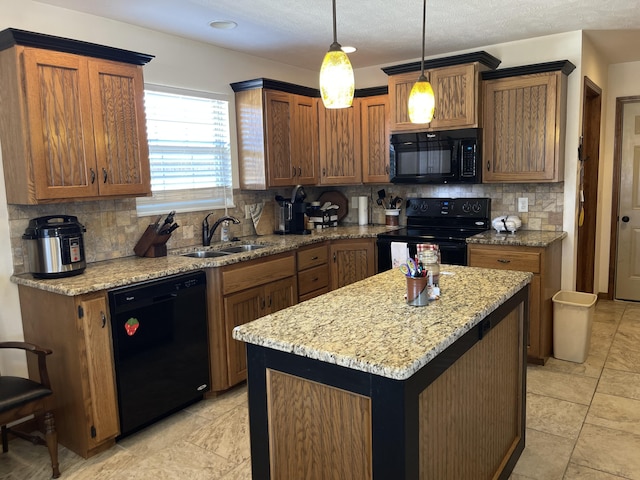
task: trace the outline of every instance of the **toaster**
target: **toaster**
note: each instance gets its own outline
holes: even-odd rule
[[[492,220],[492,226],[496,231],[498,233],[514,233],[521,227],[522,223],[519,217],[514,215],[507,215],[505,216],[498,216]]]

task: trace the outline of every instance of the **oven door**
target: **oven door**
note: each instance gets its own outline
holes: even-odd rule
[[[462,265],[467,265],[467,252],[466,241],[462,240],[442,240],[425,238],[421,240],[406,240],[411,258],[416,258],[416,245],[423,243],[433,243],[439,246],[441,257],[441,263],[445,264]],[[382,272],[391,269],[392,265],[391,250],[391,245],[392,241],[400,242],[405,241],[401,237],[394,240],[387,238],[377,238],[378,256],[378,272]]]

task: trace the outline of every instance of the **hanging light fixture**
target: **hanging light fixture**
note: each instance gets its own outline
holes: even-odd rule
[[[421,74],[418,80],[414,85],[411,90],[408,101],[408,112],[411,123],[428,123],[432,121],[435,108],[435,98],[433,89],[426,77],[424,73],[425,43],[426,15],[426,0],[423,0],[423,18]]]
[[[325,56],[320,71],[320,76],[319,80],[321,95],[324,106],[331,109],[346,108],[352,105],[354,93],[354,76],[351,64],[347,55],[342,49],[341,45],[337,42],[336,23],[336,0],[333,0],[333,42]]]

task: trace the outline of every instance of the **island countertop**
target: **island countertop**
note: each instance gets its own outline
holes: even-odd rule
[[[398,270],[390,270],[237,327],[233,331],[233,337],[237,340],[398,380],[407,379],[457,340],[531,281],[532,273],[525,272],[442,265],[440,278],[441,298],[425,307],[408,306],[405,301],[406,277]]]
[[[470,237],[466,239],[467,244],[499,245],[514,246],[537,247],[546,247],[555,242],[563,239],[567,236],[566,232],[527,230],[519,230],[514,233],[498,233],[494,230],[489,230]]]

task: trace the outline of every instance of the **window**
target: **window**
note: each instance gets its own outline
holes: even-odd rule
[[[217,209],[233,206],[229,121],[229,105],[224,96],[148,85],[145,90],[145,107],[149,148],[152,197],[136,198],[138,215],[150,215],[173,210],[180,212]]]

